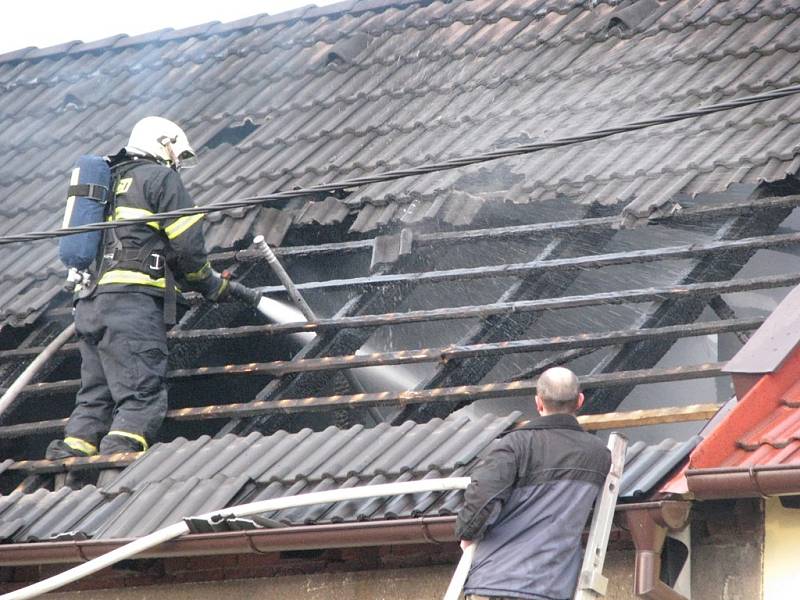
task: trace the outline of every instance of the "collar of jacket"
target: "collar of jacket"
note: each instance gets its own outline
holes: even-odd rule
[[[564,429],[569,429],[579,431],[585,431],[578,422],[575,416],[570,414],[552,414],[531,419],[527,424],[514,428],[502,434],[502,436],[515,431],[526,430]]]

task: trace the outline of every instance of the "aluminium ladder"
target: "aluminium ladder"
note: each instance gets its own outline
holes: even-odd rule
[[[596,501],[575,597],[575,600],[593,600],[606,595],[608,580],[602,573],[609,538],[619,491],[619,485],[623,471],[627,447],[627,437],[618,433],[612,433],[609,437],[608,445],[612,458],[612,463],[601,493]]]

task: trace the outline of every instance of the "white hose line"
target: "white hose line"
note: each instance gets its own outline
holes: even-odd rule
[[[132,557],[151,548],[188,533],[189,529],[185,522],[180,522],[138,539],[90,561],[44,580],[13,592],[0,596],[1,600],[20,600],[34,598],[86,577],[118,562]]]
[[[473,542],[464,550],[445,594],[443,600],[458,600],[465,584],[472,564],[477,546],[477,542]]]
[[[9,388],[4,393],[0,399],[0,415],[2,415],[14,401],[22,390],[33,378],[47,361],[54,355],[56,351],[68,341],[75,333],[75,324],[73,323],[66,328],[54,339],[47,346],[28,366],[17,378]]]
[[[446,491],[466,488],[470,482],[470,477],[454,477],[375,485],[324,491],[267,500],[227,508],[204,514],[193,518],[208,519],[215,517],[241,517],[270,511],[296,507],[366,498],[438,491]],[[127,559],[190,532],[185,522],[180,522],[138,539],[99,557],[42,581],[1,596],[0,600],[27,600],[57,589],[74,582],[123,560]]]

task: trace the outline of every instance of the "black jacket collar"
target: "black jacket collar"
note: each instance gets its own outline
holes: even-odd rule
[[[514,431],[527,430],[564,429],[580,431],[584,431],[574,416],[569,414],[551,414],[553,415],[542,416],[531,419],[521,426],[515,427],[505,433],[510,433]]]

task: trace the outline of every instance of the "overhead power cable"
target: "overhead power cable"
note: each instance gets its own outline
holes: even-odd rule
[[[672,113],[644,120],[544,142],[525,144],[509,148],[422,165],[292,190],[282,191],[230,201],[214,203],[204,206],[187,208],[119,221],[96,223],[44,232],[32,232],[24,234],[0,237],[0,245],[56,238],[79,233],[109,229],[156,221],[163,221],[185,216],[210,213],[265,204],[274,201],[310,196],[427,174],[440,171],[450,170],[500,159],[535,153],[544,150],[579,144],[657,126],[705,116],[786,97],[800,92],[800,84],[776,89],[766,93],[745,97],[680,112]]]

